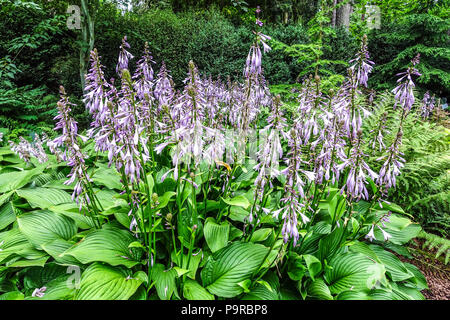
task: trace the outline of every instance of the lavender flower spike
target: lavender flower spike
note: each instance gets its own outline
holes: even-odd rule
[[[413,88],[416,86],[412,80],[413,75],[417,76],[421,75],[415,67],[419,63],[420,55],[419,53],[412,61],[412,66],[410,67],[404,72],[396,74],[402,76],[396,81],[400,84],[395,88],[391,91],[395,94],[395,98],[396,102],[395,101],[394,110],[399,102],[403,109],[407,112],[409,112],[415,100],[413,92]]]

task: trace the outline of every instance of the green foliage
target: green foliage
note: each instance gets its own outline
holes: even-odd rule
[[[439,258],[441,256],[445,257],[444,258],[444,264],[448,264],[450,257],[450,240],[446,239],[447,238],[442,238],[434,234],[427,233],[423,231],[418,234],[418,238],[424,240],[424,242],[422,246],[423,248],[427,248],[429,250],[436,250],[435,259]]]
[[[6,130],[5,140],[17,140],[19,136],[28,136],[34,134],[40,134],[44,132],[51,135],[52,129],[52,125],[49,120],[53,119],[56,114],[54,107],[58,99],[52,95],[48,95],[46,88],[42,87],[33,89],[29,86],[24,87],[8,89],[0,89],[0,127],[5,128]]]
[[[374,58],[375,65],[375,74],[371,81],[376,89],[385,89],[393,86],[395,80],[394,75],[404,69],[408,64],[411,59],[419,53],[421,62],[419,66],[419,70],[422,75],[417,81],[418,85],[422,88],[436,93],[440,96],[449,96],[450,76],[448,72],[450,68],[450,42],[448,32],[450,25],[450,21],[449,17],[443,18],[430,14],[424,13],[422,14],[413,14],[405,16],[394,23],[384,23],[382,29],[373,29],[369,36],[369,50]]]
[[[406,164],[397,180],[396,189],[391,191],[389,196],[392,201],[399,204],[415,217],[426,230],[439,233],[444,236],[448,236],[450,223],[450,134],[449,130],[430,121],[424,121],[420,118],[421,102],[416,92],[416,102],[411,113],[406,118],[403,124],[403,144],[401,150],[404,154]],[[398,117],[401,111],[393,110],[394,98],[391,93],[386,92],[381,94],[375,99],[372,117],[368,119],[367,124],[371,130],[377,129],[383,112],[389,113],[386,131],[390,132],[385,139],[385,143],[388,147],[392,142],[398,126]],[[373,155],[373,161],[379,155],[373,150],[368,153]]]

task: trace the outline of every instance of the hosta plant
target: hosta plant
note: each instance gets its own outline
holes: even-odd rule
[[[383,132],[365,132],[362,125],[372,112],[363,105],[360,90],[372,69],[365,41],[350,68],[345,83],[329,96],[320,91],[320,77],[306,78],[298,97],[296,109],[284,110],[280,97],[271,95],[264,80],[261,64],[262,54],[271,49],[267,44],[270,37],[255,30],[255,40],[250,50],[241,83],[201,78],[194,63],[190,62],[183,88],[176,90],[164,63],[157,74],[153,69],[153,61],[147,45],[132,74],[128,66],[133,58],[125,36],[120,47],[116,80],[106,80],[97,50],[91,52],[91,69],[87,75],[84,101],[92,117],[91,129],[80,133],[71,113],[71,103],[62,87],[55,129],[60,135],[52,140],[45,138],[0,150],[0,299],[182,299],[209,300],[226,298],[246,299],[424,299],[419,291],[427,287],[425,279],[414,265],[401,262],[393,252],[404,253],[403,246],[421,230],[398,205],[384,201],[388,190],[394,187],[404,161],[400,152],[403,118],[410,110],[416,59],[398,83],[396,107],[403,110],[392,145],[383,144]],[[365,148],[373,139],[383,152],[377,172],[368,165]]]

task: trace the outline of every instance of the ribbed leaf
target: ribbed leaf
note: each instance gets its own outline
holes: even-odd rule
[[[207,243],[212,252],[215,252],[226,246],[228,243],[229,232],[230,228],[230,224],[226,221],[218,225],[213,218],[210,217],[206,219],[203,232],[204,232],[204,236]]]
[[[66,251],[62,256],[69,255],[74,257],[84,264],[97,261],[109,263],[114,266],[122,265],[131,268],[140,262],[134,259],[136,258],[132,252],[139,249],[130,249],[129,246],[135,239],[128,231],[119,229],[112,227],[92,231],[79,243]]]
[[[52,206],[61,204],[65,203],[69,203],[73,202],[69,194],[63,190],[57,189],[53,189],[37,187],[38,188],[30,188],[17,190],[16,192],[20,197],[25,198],[30,205],[34,208],[47,209]]]
[[[0,174],[0,193],[5,193],[9,191],[16,190],[24,186],[31,181],[32,178],[43,171],[43,167],[39,167],[34,169],[15,172],[11,172]]]
[[[131,278],[127,272],[120,268],[94,263],[85,270],[82,275],[80,284],[80,288],[75,297],[76,300],[126,300],[134,294],[143,281]]]
[[[174,269],[165,270],[164,265],[160,264],[156,264],[153,268],[152,273],[152,279],[155,283],[156,290],[158,295],[161,300],[169,300],[176,289],[176,285],[175,280],[177,277],[177,271]]]
[[[122,184],[120,181],[120,176],[117,172],[117,171],[111,168],[103,167],[101,168],[96,170],[94,176],[93,174],[92,179],[96,185],[102,185],[110,189],[114,189],[121,190],[122,188]]]
[[[183,288],[183,293],[184,297],[188,300],[214,300],[214,296],[212,295],[196,281],[189,279],[185,281]]]
[[[315,279],[317,280],[311,282],[308,286],[307,288],[307,292],[308,296],[309,296],[316,299],[325,300],[333,300],[333,298],[330,292],[330,290],[326,284],[323,280],[324,279]]]
[[[77,228],[73,220],[60,214],[45,210],[37,210],[39,211],[34,211],[23,214],[17,217],[17,220],[20,231],[24,234],[33,245],[39,248],[44,244],[59,239],[68,240],[76,234]]]
[[[343,291],[348,290],[362,290],[368,288],[367,282],[370,276],[370,267],[376,263],[369,258],[359,253],[350,253],[341,254],[334,257],[328,264],[333,268],[325,268],[325,279],[329,285],[330,291],[333,294],[338,294]]]
[[[393,281],[402,281],[414,277],[414,276],[397,257],[393,254],[385,250],[381,247],[374,245],[369,246],[377,255],[381,261],[386,267],[387,272],[389,273]]]
[[[201,273],[203,284],[210,292],[221,297],[233,298],[243,292],[243,288],[238,284],[248,279],[255,273],[263,260],[268,250],[269,249],[261,245],[250,243],[236,242],[216,252],[207,263]]]
[[[48,207],[49,210],[63,215],[68,217],[74,220],[77,226],[82,229],[89,229],[95,226],[93,219],[89,215],[86,209],[84,207],[80,212],[79,207],[76,203],[72,202],[70,203],[66,203]]]
[[[4,229],[5,228],[16,220],[16,217],[12,203],[8,202],[9,203],[6,203],[2,206],[0,206],[0,230]]]

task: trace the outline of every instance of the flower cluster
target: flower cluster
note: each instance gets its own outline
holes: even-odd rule
[[[396,104],[395,102],[394,109],[399,103],[403,109],[408,113],[411,109],[411,108],[415,101],[413,90],[416,87],[412,79],[412,76],[419,76],[421,75],[415,67],[419,62],[420,58],[420,54],[419,54],[411,61],[412,65],[404,72],[398,74],[396,75],[402,76],[396,81],[400,84],[395,88],[391,91],[395,94]]]
[[[22,137],[19,137],[20,142],[17,144],[12,141],[9,141],[10,146],[11,150],[15,152],[21,159],[28,163],[31,159],[32,156],[37,159],[39,163],[43,163],[48,161],[48,157],[44,148],[43,143],[47,142],[48,138],[44,133],[42,139],[36,134],[32,143]]]

